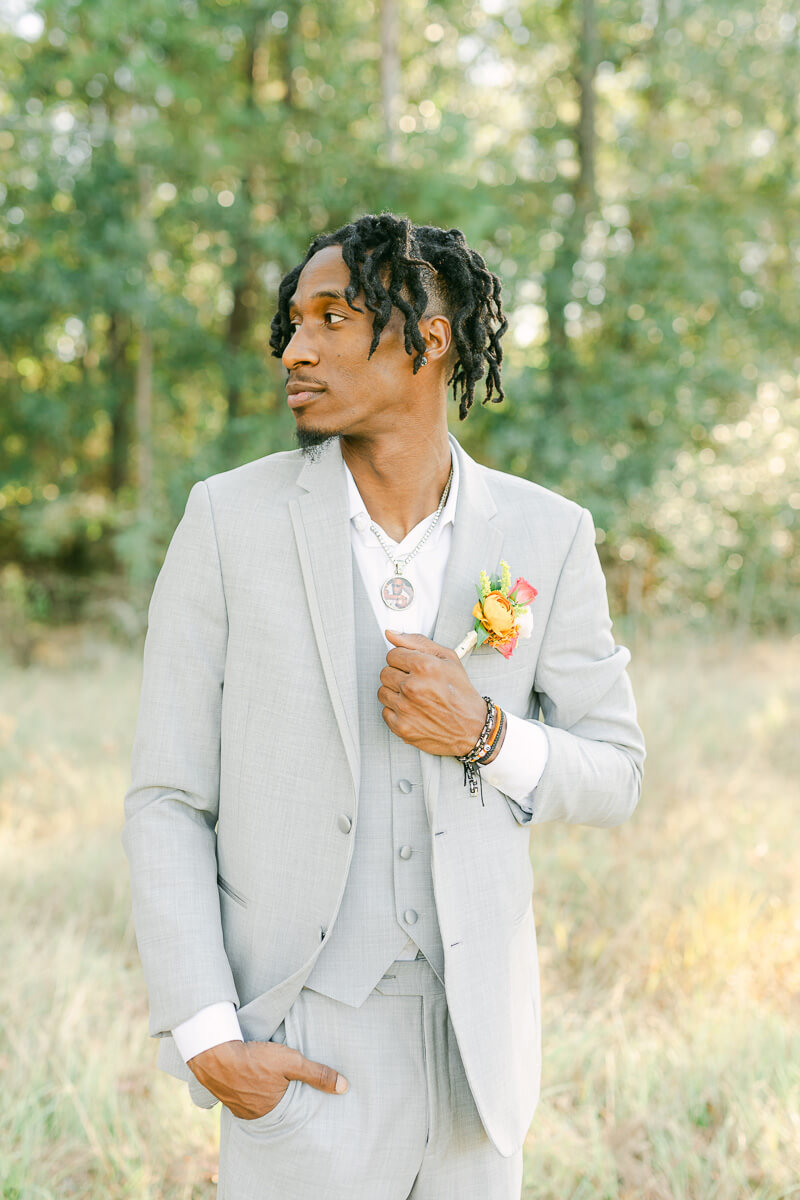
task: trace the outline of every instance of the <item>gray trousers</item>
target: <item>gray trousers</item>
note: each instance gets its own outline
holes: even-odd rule
[[[326,1093],[293,1079],[275,1109],[252,1121],[235,1117],[227,1107],[221,1106],[218,1200],[490,1200],[520,1200],[523,1163],[522,1149],[510,1158],[502,1157],[485,1134],[469,1087],[448,1012],[444,988],[425,958],[394,962],[359,1009],[304,987],[271,1040],[297,1047],[308,1058],[333,1066],[348,1078],[350,1088],[342,1096]]]

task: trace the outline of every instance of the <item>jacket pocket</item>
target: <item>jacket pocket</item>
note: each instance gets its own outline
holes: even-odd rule
[[[248,907],[248,899],[219,874],[217,874],[217,881],[219,888],[224,892],[232,899],[243,907]]]

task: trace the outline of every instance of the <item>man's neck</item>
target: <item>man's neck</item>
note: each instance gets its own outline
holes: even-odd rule
[[[351,473],[371,519],[381,526],[392,540],[398,543],[424,518],[432,515],[438,507],[451,470],[452,454],[446,426],[423,440],[409,440],[406,444],[395,436],[369,441],[340,438],[342,455]]]

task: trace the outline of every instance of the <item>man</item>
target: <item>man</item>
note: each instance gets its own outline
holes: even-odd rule
[[[194,484],[153,591],[123,843],[130,862],[134,921],[150,999],[150,1034],[162,1039],[158,1065],[186,1081],[201,1107],[221,1101],[219,1196],[225,1200],[462,1200],[519,1200],[523,1144],[540,1092],[540,1009],[529,826],[554,819],[608,827],[626,820],[639,801],[644,753],[623,647],[614,644],[591,515],[576,503],[529,481],[478,465],[447,430],[446,403],[451,382],[464,420],[485,374],[486,400],[502,400],[500,339],[506,327],[498,280],[461,235],[381,213],[314,240],[304,261],[282,280],[270,345],[285,367],[300,448],[267,456]],[[535,588],[532,630],[507,656],[487,642],[462,661],[453,649],[471,629],[480,572],[499,577],[501,561]],[[467,786],[467,760],[480,754],[480,797]]]

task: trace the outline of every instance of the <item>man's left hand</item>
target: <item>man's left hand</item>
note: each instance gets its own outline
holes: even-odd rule
[[[443,756],[465,755],[475,744],[486,720],[487,704],[472,684],[461,661],[453,649],[443,646],[420,634],[395,633],[387,629],[386,637],[395,644],[386,654],[387,665],[380,672],[381,686],[376,694],[383,705],[382,716],[389,729],[404,741],[428,753]]]

